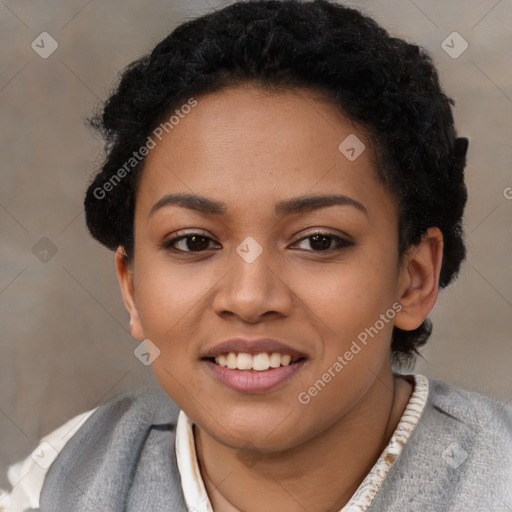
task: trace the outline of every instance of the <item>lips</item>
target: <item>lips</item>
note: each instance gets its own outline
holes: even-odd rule
[[[277,340],[269,339],[248,340],[241,338],[236,338],[221,343],[206,351],[201,357],[210,373],[218,381],[237,392],[253,394],[265,393],[278,388],[294,376],[306,363],[308,356],[303,352]]]

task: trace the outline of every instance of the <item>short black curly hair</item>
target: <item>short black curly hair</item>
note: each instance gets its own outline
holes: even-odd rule
[[[87,227],[94,238],[112,250],[122,246],[131,260],[133,253],[133,222],[138,180],[144,165],[143,158],[113,183],[112,178],[147,141],[154,129],[188,99],[234,86],[252,83],[268,90],[283,91],[306,88],[320,93],[368,132],[378,158],[378,175],[397,202],[399,214],[399,254],[416,245],[429,227],[439,227],[445,240],[439,286],[446,287],[457,274],[466,252],[463,237],[462,218],[467,196],[464,180],[467,140],[456,136],[451,107],[454,102],[441,89],[437,72],[428,53],[418,46],[391,36],[371,18],[354,9],[325,0],[306,2],[295,0],[264,0],[239,2],[181,24],[156,46],[151,53],[130,64],[123,72],[117,88],[105,103],[104,109],[89,121],[105,137],[105,161],[85,194],[85,210]],[[428,317],[419,328],[409,332],[394,327],[391,347],[394,360],[401,364],[412,363],[433,330]]]

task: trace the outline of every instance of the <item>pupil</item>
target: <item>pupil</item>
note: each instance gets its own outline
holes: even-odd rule
[[[187,248],[190,250],[196,250],[207,249],[208,245],[208,241],[206,237],[202,236],[195,236],[195,235],[187,238]],[[198,240],[202,241],[204,243],[197,243]]]
[[[314,249],[315,247],[315,243],[319,241],[320,240],[322,240],[322,243],[318,243],[316,247],[322,250],[324,250],[329,249],[330,245],[330,237],[325,235],[315,235],[311,237],[312,241],[311,245]]]

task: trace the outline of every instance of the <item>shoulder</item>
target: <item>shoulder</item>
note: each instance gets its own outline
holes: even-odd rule
[[[10,492],[4,491],[4,496],[0,501],[0,511],[5,510],[12,512],[24,511],[27,507],[38,507],[40,492],[48,469],[56,456],[70,439],[97,409],[96,407],[75,416],[56,429],[41,438],[37,446],[29,456],[7,467],[7,478],[12,487]]]
[[[431,379],[430,408],[434,410],[437,417],[432,423],[434,433],[443,427],[454,440],[452,448],[456,447],[461,453],[459,458],[469,462],[466,477],[472,472],[478,471],[482,477],[486,474],[496,484],[502,480],[512,491],[512,407],[506,404],[478,392],[466,390],[442,381]],[[487,485],[484,479],[480,478],[479,483],[483,486]],[[445,458],[449,456],[449,448]]]
[[[483,394],[465,389],[436,379],[429,379],[429,390],[426,404],[414,429],[388,474],[370,509],[381,512],[395,510],[422,510],[450,512],[466,512],[470,510],[491,510],[499,512],[512,509],[512,411],[506,405]]]
[[[101,405],[75,416],[42,438],[32,453],[24,459],[8,467],[7,476],[12,488],[8,493],[4,491],[3,498],[0,490],[0,512],[4,509],[10,512],[21,512],[31,507],[37,510],[42,487],[48,471],[55,460],[71,445],[81,445],[86,449],[92,444],[112,443],[125,430],[127,424],[135,425],[143,429],[152,424],[165,424],[172,428],[176,423],[179,411],[161,388],[148,388],[123,393]],[[97,443],[101,438],[103,443]]]
[[[99,461],[107,461],[121,454],[128,454],[127,458],[134,456],[138,447],[144,443],[150,432],[156,428],[167,431],[175,431],[179,409],[161,388],[146,387],[138,390],[121,394],[97,408],[68,442],[49,469],[47,480],[53,471],[54,478],[58,471],[67,472],[73,467],[92,467]]]
[[[512,408],[501,402],[483,394],[465,389],[440,381],[431,379],[431,408],[435,410],[438,420],[433,430],[434,435],[440,436],[446,445],[439,453],[446,469],[453,492],[450,500],[451,510],[471,510],[476,505],[498,511],[512,509]],[[441,437],[440,428],[445,430]]]
[[[501,437],[509,440],[512,436],[512,408],[501,402],[478,392],[467,390],[440,380],[429,379],[430,389],[430,406],[436,410],[439,414],[450,417],[458,423],[465,425],[475,433],[475,438],[483,437],[484,439],[492,437],[496,438]]]

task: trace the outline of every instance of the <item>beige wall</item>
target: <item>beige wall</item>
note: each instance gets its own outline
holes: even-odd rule
[[[93,241],[85,231],[82,198],[89,176],[99,162],[101,142],[94,139],[82,121],[107,94],[119,69],[148,50],[182,20],[225,4],[219,1],[133,0],[103,2],[80,0],[37,3],[26,0],[6,0],[0,3],[1,65],[0,73],[1,151],[0,227],[2,235],[0,259],[0,320],[2,328],[0,370],[0,470],[36,448],[39,438],[72,416],[142,383],[154,383],[151,371],[133,356],[134,343],[127,333],[128,318],[122,306],[114,274],[112,254]],[[512,31],[512,3],[508,0],[421,0],[368,1],[351,3],[372,14],[393,33],[420,43],[432,52],[447,91],[457,101],[456,118],[460,134],[471,138],[467,179],[470,195],[466,218],[469,258],[456,285],[443,292],[432,316],[436,328],[417,370],[508,401],[512,399],[510,322],[512,318],[512,201],[503,194],[512,184]],[[58,50],[45,60],[31,48],[31,42],[45,30],[58,42]],[[467,50],[455,60],[441,48],[441,42],[455,30],[470,44]]]

